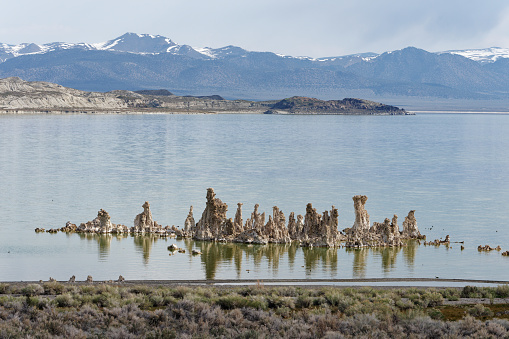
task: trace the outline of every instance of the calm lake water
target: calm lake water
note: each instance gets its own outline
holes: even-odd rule
[[[0,281],[66,279],[73,275],[80,281],[90,274],[97,280],[115,279],[121,274],[127,279],[238,279],[331,278],[451,278],[509,280],[509,259],[498,252],[480,253],[476,246],[487,244],[509,250],[509,115],[477,114],[421,114],[414,116],[293,116],[224,114],[219,115],[57,115],[0,116]],[[213,187],[218,197],[229,205],[228,217],[234,217],[237,202],[242,202],[244,221],[256,203],[269,215],[276,204],[287,216],[292,212],[303,215],[308,201],[321,212],[336,206],[339,210],[340,229],[353,226],[354,218],[352,195],[363,194],[368,196],[366,207],[372,223],[397,214],[401,224],[410,209],[415,209],[419,228],[431,240],[451,235],[452,241],[465,241],[463,252],[457,243],[452,248],[411,245],[398,249],[306,249],[293,245],[254,245],[218,244],[148,237],[34,233],[35,227],[60,228],[68,221],[78,224],[94,219],[101,207],[109,212],[113,222],[131,226],[143,203],[149,200],[154,219],[163,225],[183,225],[190,205],[194,206],[196,222],[203,212],[207,187]],[[169,256],[167,246],[174,243],[187,249],[186,253]],[[191,256],[190,249],[201,249],[203,256]]]

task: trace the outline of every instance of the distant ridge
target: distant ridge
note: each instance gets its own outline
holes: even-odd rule
[[[141,113],[164,112],[189,113],[215,113],[228,112],[253,113],[292,114],[338,114],[397,115],[408,114],[405,110],[395,107],[359,99],[348,99],[332,101],[325,101],[312,98],[296,97],[275,101],[262,101],[258,102],[242,100],[226,100],[217,95],[205,96],[176,96],[165,90],[142,90],[135,92],[123,90],[116,90],[105,93],[81,91],[46,82],[28,82],[15,77],[0,79],[0,113],[90,113],[94,112],[113,113]]]

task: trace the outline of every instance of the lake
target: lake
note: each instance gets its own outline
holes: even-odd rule
[[[96,280],[116,279],[121,274],[127,279],[261,279],[424,278],[447,278],[509,280],[509,258],[496,251],[478,252],[477,245],[501,246],[503,251],[509,250],[509,114],[419,114],[414,116],[268,115],[148,115],[2,115],[0,121],[0,281],[46,280],[50,277],[66,281],[72,274],[82,281],[90,274]],[[371,223],[398,214],[400,226],[409,210],[415,210],[420,231],[431,241],[450,235],[452,241],[464,241],[464,251],[454,242],[450,248],[425,246],[414,243],[399,249],[345,249],[302,248],[295,245],[266,245],[222,244],[137,236],[111,236],[35,233],[35,227],[60,228],[68,221],[78,224],[94,219],[101,208],[109,212],[112,222],[132,226],[135,216],[143,211],[142,204],[149,200],[154,219],[160,224],[182,226],[192,204],[197,222],[205,206],[207,187],[213,187],[218,197],[229,205],[228,217],[234,217],[238,201],[243,203],[243,219],[247,219],[256,203],[269,215],[276,204],[287,216],[292,212],[304,215],[308,201],[320,212],[338,207],[340,229],[352,226],[354,221],[353,195],[368,195],[366,206]],[[188,251],[170,256],[167,246],[174,243]],[[191,249],[201,249],[202,256],[192,256]]]

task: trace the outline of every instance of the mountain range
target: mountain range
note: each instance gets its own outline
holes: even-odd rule
[[[228,98],[267,100],[298,95],[303,96],[312,96],[322,99],[335,99],[345,97],[359,97],[413,108],[454,105],[474,106],[478,109],[497,109],[509,106],[509,49],[494,47],[485,49],[457,50],[438,52],[430,52],[413,47],[382,53],[365,53],[343,56],[317,58],[288,56],[269,52],[253,52],[234,46],[218,48],[194,48],[188,45],[180,45],[165,37],[157,35],[127,33],[117,38],[101,43],[50,43],[41,45],[30,43],[11,45],[0,43],[0,78],[17,77],[31,81],[47,81],[86,91],[136,90],[164,88],[178,95],[208,95],[215,94]]]

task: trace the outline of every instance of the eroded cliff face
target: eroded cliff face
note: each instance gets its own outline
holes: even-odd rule
[[[65,87],[47,82],[28,82],[15,77],[0,79],[0,109],[6,110],[63,111],[116,111],[120,112],[152,110],[213,112],[228,111],[256,111],[260,113],[267,109],[268,103],[239,100],[225,100],[219,97],[191,97],[171,95],[162,96],[154,95],[146,95],[130,91],[118,90],[105,93],[99,92],[87,92]]]

